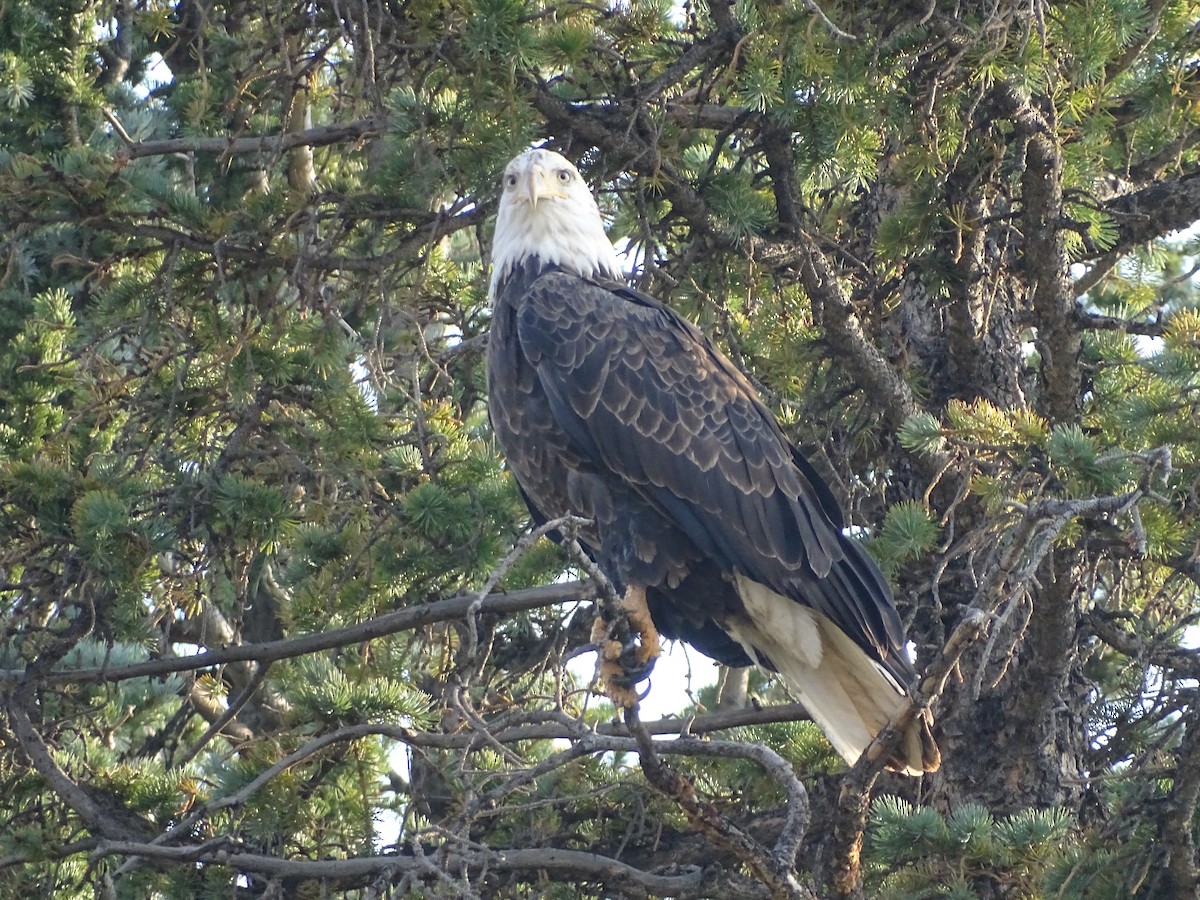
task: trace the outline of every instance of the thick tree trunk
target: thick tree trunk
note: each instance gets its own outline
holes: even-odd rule
[[[934,781],[934,796],[940,805],[952,809],[968,799],[985,804],[998,817],[1031,807],[1045,809],[1058,807],[1078,811],[1084,796],[1085,717],[1089,694],[1079,670],[1080,662],[1073,639],[1077,617],[1071,566],[1067,554],[1051,554],[1037,572],[1041,588],[1028,599],[1002,611],[992,626],[995,639],[978,646],[962,664],[963,680],[951,686],[945,695],[940,720],[943,729],[944,765]],[[1009,659],[1006,650],[1023,634],[1020,652]]]

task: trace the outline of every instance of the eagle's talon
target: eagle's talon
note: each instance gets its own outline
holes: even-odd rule
[[[621,602],[627,618],[609,622],[598,614],[592,627],[592,641],[599,646],[598,678],[606,695],[618,706],[633,707],[645,694],[635,692],[636,685],[648,679],[662,650],[660,639],[646,605],[644,588],[630,586]],[[629,628],[623,641],[616,637],[626,622]]]
[[[610,683],[622,688],[631,688],[648,679],[654,669],[655,661],[652,659],[645,663],[637,664],[624,654],[615,662],[619,670],[611,676]]]
[[[625,686],[631,687],[649,678],[656,664],[656,657],[642,658],[640,645],[632,641],[624,647],[622,652],[616,661],[621,670],[620,683]]]

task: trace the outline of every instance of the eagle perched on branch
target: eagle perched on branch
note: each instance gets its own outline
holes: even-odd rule
[[[635,653],[644,677],[659,652],[659,635],[682,640],[727,666],[757,665],[782,677],[843,757],[852,764],[890,718],[904,708],[916,673],[905,653],[905,635],[887,583],[865,550],[845,535],[842,513],[829,488],[783,433],[744,375],[691,324],[660,302],[627,286],[594,198],[574,165],[558,153],[536,148],[514,158],[505,170],[493,245],[490,297],[494,305],[487,364],[490,418],[501,447],[534,517],[541,522],[567,515],[587,518],[578,538],[620,594],[637,634]],[[939,758],[927,715],[916,715],[888,767],[913,775],[938,768]],[[600,667],[607,691],[619,704],[632,705],[637,699],[617,662],[621,648],[609,642]]]

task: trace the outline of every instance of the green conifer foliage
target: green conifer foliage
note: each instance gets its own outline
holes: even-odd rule
[[[1194,898],[1200,886],[1197,626],[1200,622],[1200,4],[1192,0],[925,3],[462,0],[294,5],[275,0],[11,0],[0,5],[0,896],[22,897],[708,897]],[[656,673],[649,700],[678,714],[662,722],[622,722],[588,687],[594,586],[585,561],[535,529],[495,447],[486,417],[487,266],[497,179],[509,157],[536,143],[567,153],[590,181],[635,282],[698,323],[743,368],[846,509],[851,529],[889,574],[931,697],[945,763],[921,782],[845,765],[772,677],[726,673],[719,689]]]

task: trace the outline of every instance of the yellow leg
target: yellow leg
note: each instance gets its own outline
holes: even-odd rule
[[[644,663],[661,656],[662,651],[660,637],[655,627],[649,612],[644,587],[630,586],[620,604],[626,610],[631,627],[637,632],[639,639],[638,660]]]
[[[635,688],[618,682],[629,679],[620,659],[623,648],[621,642],[609,637],[609,624],[598,614],[592,628],[592,641],[600,646],[598,676],[605,692],[616,705],[630,709],[637,704],[639,698]],[[644,587],[630,586],[621,602],[621,606],[626,612],[631,631],[637,636],[638,642],[636,657],[639,664],[644,665],[661,655],[661,641],[648,610]]]

